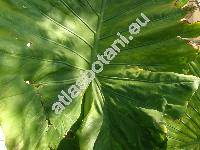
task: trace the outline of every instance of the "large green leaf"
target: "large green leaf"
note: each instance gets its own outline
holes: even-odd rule
[[[191,60],[195,59],[197,52],[178,37],[197,36],[200,30],[200,25],[188,25],[179,21],[187,12],[175,7],[172,0],[101,0],[0,0],[0,82],[1,86],[0,97],[0,121],[6,137],[6,142],[8,149],[23,149],[27,150],[44,149],[56,149],[59,143],[66,143],[60,149],[80,149],[84,150],[99,149],[111,150],[136,149],[157,149],[166,148],[166,136],[163,115],[173,118],[179,118],[187,106],[187,102],[197,89],[200,81],[196,76],[182,75],[183,70]],[[114,60],[108,65],[104,66],[103,72],[97,75],[95,79],[83,93],[70,104],[61,115],[56,115],[51,108],[61,90],[67,90],[76,80],[82,71],[90,69],[91,65],[96,59],[96,54],[102,54],[117,37],[118,32],[128,37],[128,26],[138,18],[142,12],[151,19],[146,27],[142,28],[140,34],[136,35],[127,47],[123,48]]]

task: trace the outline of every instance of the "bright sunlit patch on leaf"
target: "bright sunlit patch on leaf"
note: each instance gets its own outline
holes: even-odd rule
[[[25,81],[26,84],[30,84],[30,81]]]
[[[28,44],[27,42],[27,47],[29,47],[30,48],[32,44],[30,41]]]

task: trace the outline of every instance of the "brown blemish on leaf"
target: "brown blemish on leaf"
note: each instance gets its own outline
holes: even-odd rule
[[[195,38],[183,38],[179,36],[177,37],[180,38],[183,40],[187,41],[189,45],[193,46],[194,48],[200,51],[200,36]]]
[[[188,14],[184,17],[186,18],[184,18],[180,21],[185,21],[191,24],[193,23],[200,22],[200,2],[199,4],[198,0],[189,0],[189,2],[184,6],[183,7],[183,8],[187,7],[188,8],[192,8],[192,11]]]

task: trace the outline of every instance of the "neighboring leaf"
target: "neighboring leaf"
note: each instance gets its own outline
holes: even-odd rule
[[[199,89],[196,94],[192,97],[192,99],[189,104],[187,110],[184,115],[181,119],[174,122],[169,121],[168,124],[169,130],[168,134],[169,140],[168,145],[168,149],[192,150],[196,150],[200,149],[200,89]],[[199,57],[194,60],[196,61],[192,61],[189,65],[190,74],[193,74],[197,76],[200,76],[200,59]]]
[[[0,5],[0,82],[1,87],[0,96],[0,122],[5,134],[8,149],[40,150],[55,149],[66,140],[65,149],[77,149],[86,150],[99,149],[112,150],[135,149],[165,149],[167,141],[163,117],[164,114],[171,118],[179,118],[184,111],[188,101],[197,89],[199,85],[199,80],[196,76],[183,75],[183,70],[197,55],[196,51],[176,36],[186,37],[197,36],[200,30],[200,26],[186,24],[179,21],[187,13],[181,9],[176,8],[172,0],[158,0],[154,1],[144,0],[107,0],[55,0],[1,0]],[[128,37],[128,26],[136,20],[142,12],[152,20],[145,28],[141,28],[140,34],[136,35],[130,44],[124,48],[110,64],[105,66],[103,70],[83,93],[70,104],[61,115],[56,115],[51,108],[61,90],[67,90],[76,80],[80,76],[80,72],[91,68],[91,64],[97,59],[96,55],[101,54],[118,38],[117,31]],[[70,132],[74,136],[68,136]],[[75,146],[76,142],[80,145]]]

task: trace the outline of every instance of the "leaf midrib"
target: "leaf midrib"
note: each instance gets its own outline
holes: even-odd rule
[[[102,0],[101,8],[100,13],[98,16],[98,20],[97,24],[96,33],[94,35],[94,40],[93,47],[91,53],[91,66],[92,64],[95,60],[96,59],[98,44],[99,39],[100,41],[101,28],[103,23],[104,11],[107,0]]]

